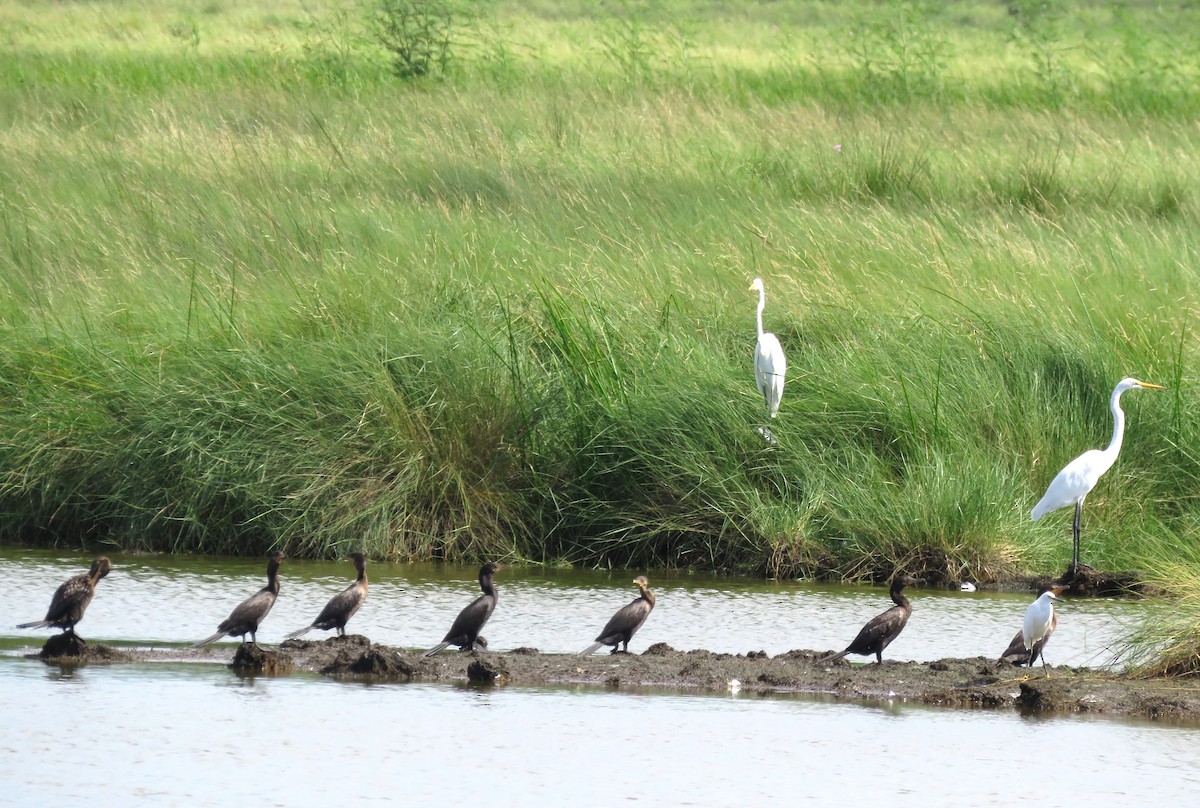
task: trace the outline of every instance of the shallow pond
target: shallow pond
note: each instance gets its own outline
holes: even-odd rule
[[[1107,719],[1022,717],[1014,712],[940,710],[889,702],[872,705],[833,703],[810,697],[667,693],[630,690],[345,683],[303,673],[284,678],[240,678],[218,664],[158,663],[60,669],[21,656],[39,646],[48,632],[23,632],[10,626],[41,616],[57,583],[86,567],[90,558],[28,551],[0,552],[0,715],[0,804],[126,804],[145,798],[162,805],[321,805],[384,802],[408,805],[610,805],[628,802],[659,805],[738,806],[783,802],[999,805],[1022,799],[1058,803],[1081,797],[1098,804],[1192,797],[1200,781],[1200,729]],[[633,644],[637,652],[654,642],[724,651],[842,647],[864,621],[888,604],[883,589],[656,575],[659,606]],[[104,581],[79,631],[93,640],[171,644],[204,638],[238,601],[262,585],[264,563],[238,560],[113,556],[118,568]],[[502,601],[486,633],[496,649],[533,645],[547,652],[573,652],[586,645],[613,609],[634,597],[629,574],[506,569],[498,579]],[[374,564],[370,598],[350,627],[378,642],[412,647],[432,645],[475,591],[473,568]],[[887,655],[898,660],[997,654],[1019,625],[1028,596],[947,593],[916,589],[914,620]],[[307,622],[352,577],[349,563],[287,562],[279,601],[259,639],[270,644]],[[1090,600],[1067,607],[1050,650],[1053,663],[1093,663],[1107,659],[1107,647],[1144,605]]]
[[[681,650],[698,649],[734,653],[762,650],[772,655],[796,648],[842,649],[866,621],[891,605],[885,587],[852,587],[685,574],[677,576],[651,574],[651,585],[659,602],[630,649],[638,652],[659,641]],[[265,560],[164,556],[114,557],[115,570],[103,581],[78,631],[86,638],[156,644],[187,643],[208,636],[231,609],[265,583]],[[495,651],[530,646],[548,653],[577,652],[588,645],[613,612],[636,596],[632,573],[506,567],[495,579],[501,602],[484,632]],[[410,648],[431,646],[440,640],[459,610],[478,595],[477,567],[371,563],[369,598],[347,629],[384,644]],[[886,652],[887,658],[926,661],[949,657],[998,656],[1018,629],[1032,594],[969,593],[917,588],[906,591],[915,607],[909,626]],[[0,550],[0,646],[21,639],[40,646],[48,632],[16,630],[14,624],[41,618],[58,583],[88,568],[90,557],[23,550]],[[1113,644],[1147,606],[1121,600],[1074,600],[1060,609],[1060,626],[1046,650],[1049,663],[1096,666],[1111,662]],[[279,643],[285,634],[311,623],[327,600],[351,582],[354,572],[350,562],[286,561],[281,570],[281,594],[258,634],[262,643]]]

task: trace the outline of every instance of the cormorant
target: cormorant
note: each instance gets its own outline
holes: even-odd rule
[[[478,641],[486,649],[486,642],[480,642],[479,633],[493,612],[498,601],[498,592],[493,583],[494,574],[501,569],[500,565],[489,562],[482,566],[479,573],[479,584],[483,594],[462,610],[445,636],[442,642],[425,652],[424,656],[428,657],[451,645],[459,646],[462,651],[473,651]]]
[[[251,643],[257,646],[256,637],[257,628],[275,603],[279,590],[278,569],[285,556],[279,550],[273,552],[269,558],[267,569],[268,582],[266,586],[237,606],[225,621],[218,626],[218,631],[205,639],[195,643],[193,647],[205,645],[216,641],[225,636],[240,636],[244,644],[246,633],[251,635]]]
[[[839,659],[851,653],[866,656],[876,654],[878,664],[882,662],[882,652],[902,631],[911,615],[912,605],[902,593],[905,586],[923,582],[922,580],[908,575],[902,575],[893,579],[890,589],[890,597],[896,605],[872,619],[864,626],[846,649],[818,660],[818,664]]]
[[[1042,654],[1045,645],[1056,628],[1057,624],[1057,614],[1053,612],[1050,625],[1041,638],[1033,644],[1032,649],[1026,648],[1024,641],[1024,628],[1018,630],[1010,643],[997,662],[1007,662],[1018,666],[1025,665],[1031,667]],[[1064,587],[1056,586],[1052,588],[1056,596],[1063,591]]]
[[[112,564],[107,557],[101,556],[94,559],[88,572],[71,577],[59,586],[52,597],[52,601],[43,620],[20,624],[16,628],[33,628],[44,627],[61,628],[83,642],[75,633],[75,626],[82,618],[95,593],[96,584],[112,570]]]
[[[633,580],[641,592],[637,598],[617,611],[609,620],[592,645],[580,652],[581,657],[590,655],[603,645],[612,646],[612,653],[617,653],[619,645],[624,644],[623,652],[628,652],[628,643],[648,617],[655,605],[655,595],[649,590],[648,579],[644,576],[639,576]]]
[[[285,635],[287,639],[297,638],[314,629],[326,630],[337,629],[337,636],[345,636],[345,624],[358,610],[367,597],[368,589],[368,582],[366,570],[366,556],[362,553],[356,552],[348,555],[353,561],[358,572],[357,579],[341,592],[329,600],[312,624],[305,628]]]

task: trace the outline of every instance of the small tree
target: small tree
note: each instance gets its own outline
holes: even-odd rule
[[[376,22],[379,41],[392,56],[392,71],[401,78],[409,79],[446,71],[452,57],[453,30],[460,16],[452,0],[377,0]]]

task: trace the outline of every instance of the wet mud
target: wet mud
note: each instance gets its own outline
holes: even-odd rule
[[[232,652],[227,647],[107,649],[93,642],[76,658],[41,657],[48,663],[74,664],[128,662],[190,661],[224,663],[240,675],[284,675],[303,670],[337,678],[392,682],[467,682],[483,685],[555,685],[635,689],[646,688],[738,693],[742,696],[778,693],[802,693],[855,702],[895,701],[960,708],[1010,709],[1032,714],[1103,714],[1161,720],[1200,721],[1200,685],[1189,679],[1137,680],[1094,669],[1059,667],[1029,669],[981,657],[923,662],[817,662],[830,651],[795,650],[771,657],[762,652],[720,654],[702,650],[680,651],[660,642],[640,654],[597,654],[589,657],[540,653],[537,649],[521,648],[505,652],[445,652],[426,659],[421,651],[374,644],[360,634],[320,641],[289,640],[274,650],[244,644]]]

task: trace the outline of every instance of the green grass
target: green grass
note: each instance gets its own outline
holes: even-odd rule
[[[0,540],[194,552],[257,553],[272,545],[316,557],[363,546],[372,556],[417,559],[505,557],[540,563],[682,567],[878,579],[903,566],[933,579],[991,579],[1063,569],[1071,548],[1068,512],[1031,524],[1028,512],[1060,465],[1109,438],[1108,392],[1126,374],[1169,385],[1167,394],[1128,394],[1126,447],[1085,508],[1084,560],[1101,567],[1149,573],[1163,553],[1196,546],[1196,256],[1200,61],[1182,37],[1197,10],[1100,4],[1048,17],[983,1],[930,7],[794,2],[755,5],[490,3],[462,25],[446,71],[403,82],[372,38],[364,8],[328,3],[57,4],[32,1],[0,8],[0,478]],[[764,419],[751,371],[755,299],[745,288],[757,274],[767,281],[766,323],[788,351],[789,377],[772,449],[753,431]]]

